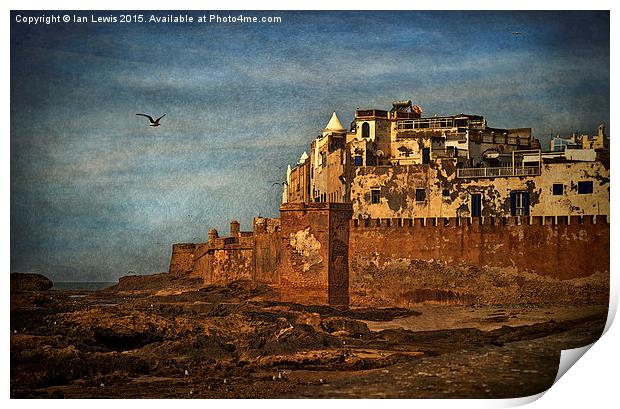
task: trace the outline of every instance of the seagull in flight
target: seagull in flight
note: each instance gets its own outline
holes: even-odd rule
[[[147,117],[148,118],[150,122],[149,126],[154,127],[160,126],[160,122],[159,124],[160,119],[164,117],[167,114],[164,114],[155,120],[149,115],[139,113],[135,115]]]

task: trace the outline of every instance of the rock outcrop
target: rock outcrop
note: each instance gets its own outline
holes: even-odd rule
[[[11,273],[10,277],[11,281],[10,287],[12,292],[44,291],[52,288],[53,284],[51,280],[44,276],[40,274],[32,273]]]

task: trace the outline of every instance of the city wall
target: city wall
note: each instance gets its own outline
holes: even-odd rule
[[[399,281],[386,272],[398,264],[408,266],[412,260],[432,260],[450,264],[499,267],[513,267],[520,271],[526,271],[563,280],[588,276],[596,272],[609,271],[610,259],[609,224],[606,216],[536,217],[418,219],[379,219],[351,220],[349,232],[349,264],[351,304],[356,304],[373,292],[378,292],[388,304],[399,305],[419,287],[424,287],[423,279],[412,279],[413,270],[406,267],[401,269]]]
[[[459,297],[444,289],[425,285],[425,278],[411,267],[417,260],[434,261],[453,266],[508,267],[518,272],[526,272],[562,280],[588,276],[596,272],[609,272],[610,255],[609,226],[607,216],[539,216],[525,217],[352,219],[351,204],[329,203],[291,203],[282,205],[280,219],[256,218],[253,232],[239,233],[237,237],[217,238],[201,244],[174,244],[170,272],[174,274],[193,274],[203,277],[205,284],[222,284],[241,279],[248,279],[276,285],[283,300],[305,303],[343,305],[365,305],[372,297],[382,299],[382,305],[406,305],[420,297],[422,291],[438,291],[442,293],[430,297],[435,299]]]
[[[203,277],[205,284],[225,284],[233,281],[253,278],[253,259],[254,245],[251,237],[243,237],[238,240],[231,240],[228,238],[219,238],[213,243],[199,244],[195,253],[196,254],[192,273]]]
[[[229,237],[217,237],[217,232],[204,243],[181,243],[173,245],[169,273],[174,274],[188,274],[202,277],[205,284],[225,284],[233,281],[246,279],[259,281],[267,283],[276,283],[278,278],[275,272],[280,263],[280,219],[266,218],[254,218],[253,232],[240,232],[238,222],[231,222],[231,232]]]

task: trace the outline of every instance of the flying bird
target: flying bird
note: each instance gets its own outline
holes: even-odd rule
[[[525,33],[516,31],[511,33],[513,34],[511,35],[516,36],[522,35]]]
[[[164,117],[167,114],[164,114],[155,120],[149,115],[139,113],[135,115],[147,117],[148,118],[150,122],[149,126],[154,127],[160,126],[160,122],[159,124],[160,119]]]

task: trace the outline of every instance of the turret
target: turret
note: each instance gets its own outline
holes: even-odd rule
[[[218,232],[215,228],[211,228],[208,232],[208,243],[211,244],[215,241],[214,240],[218,238]]]
[[[240,237],[240,224],[238,221],[234,220],[230,222],[230,237]]]
[[[333,112],[331,117],[328,123],[324,129],[323,132],[323,136],[325,136],[329,134],[336,134],[338,135],[347,133],[346,132],[346,131],[343,127],[339,119],[336,114],[336,112]]]

